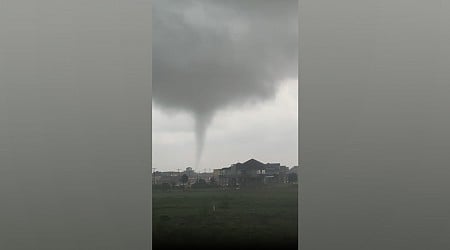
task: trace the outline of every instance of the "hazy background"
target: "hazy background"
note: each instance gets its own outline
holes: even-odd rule
[[[0,205],[0,249],[121,249],[150,249],[150,176],[151,62],[151,31],[150,2],[137,0],[125,1],[93,0],[86,1],[6,0],[0,2]]]
[[[300,155],[303,166],[301,201],[301,240],[303,249],[447,249],[450,244],[450,200],[449,196],[450,158],[449,132],[450,122],[450,4],[445,1],[407,1],[401,0],[355,1],[301,0],[300,5]]]

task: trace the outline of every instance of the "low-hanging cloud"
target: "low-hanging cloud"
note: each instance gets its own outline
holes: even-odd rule
[[[216,111],[250,102],[267,100],[273,97],[281,81],[287,78],[297,78],[298,32],[298,9],[296,0],[275,1],[271,0],[229,0],[225,1],[205,0],[155,0],[153,4],[152,22],[153,70],[153,100],[161,109],[169,111],[183,111],[191,113],[195,120],[195,129],[197,145],[196,164],[198,164],[201,157],[206,131]]]

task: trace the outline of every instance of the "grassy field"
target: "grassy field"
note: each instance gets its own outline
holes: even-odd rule
[[[298,206],[297,185],[285,185],[277,186],[267,186],[256,188],[223,191],[219,189],[194,189],[189,192],[175,191],[166,192],[158,191],[153,191],[153,249],[165,249],[169,247],[184,247],[188,249],[202,247],[213,249],[224,247],[245,248],[253,247],[261,249],[262,246],[269,247],[276,247],[276,249],[297,249],[298,226]]]

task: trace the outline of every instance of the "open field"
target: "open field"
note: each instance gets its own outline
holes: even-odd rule
[[[194,189],[189,192],[175,191],[166,192],[158,191],[153,191],[153,249],[167,249],[171,247],[183,247],[189,249],[200,248],[218,249],[229,247],[240,249],[246,249],[268,247],[276,247],[276,249],[297,249],[298,227],[298,206],[297,185],[263,186],[262,187],[225,191],[218,189]]]

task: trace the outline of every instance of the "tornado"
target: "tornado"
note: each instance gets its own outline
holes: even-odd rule
[[[196,148],[195,167],[198,168],[200,167],[200,162],[203,151],[207,129],[210,122],[211,122],[212,116],[211,114],[207,114],[197,113],[195,116],[195,128]]]
[[[286,79],[297,78],[298,36],[298,0],[275,1],[271,0],[232,0],[222,1],[200,0],[155,0],[152,4],[152,100],[156,108],[172,112],[183,112],[191,114],[194,120],[193,131],[195,138],[195,166],[199,167],[204,151],[208,128],[219,111],[227,109],[240,109],[244,104],[263,102],[273,98],[281,82]]]

